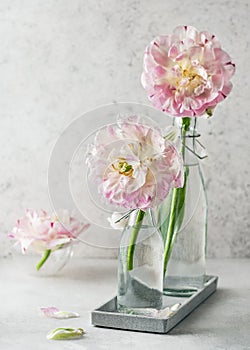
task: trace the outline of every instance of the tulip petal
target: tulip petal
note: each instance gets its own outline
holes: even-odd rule
[[[85,331],[81,328],[58,328],[51,330],[47,335],[47,339],[50,340],[66,340],[77,339],[82,338],[85,333]]]
[[[130,314],[147,317],[153,318],[164,319],[168,318],[172,316],[178,311],[182,304],[178,303],[171,306],[166,307],[163,309],[158,310],[153,308],[133,308],[130,312]]]
[[[62,311],[55,307],[41,307],[40,309],[44,316],[48,317],[49,318],[64,319],[73,318],[77,318],[81,316],[78,313],[74,312]]]

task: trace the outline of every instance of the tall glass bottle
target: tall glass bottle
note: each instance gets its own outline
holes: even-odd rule
[[[164,260],[164,294],[176,296],[188,296],[193,294],[198,289],[203,287],[205,280],[205,260],[206,248],[207,226],[207,200],[205,187],[200,162],[202,155],[202,147],[198,140],[199,135],[196,130],[196,122],[195,118],[185,118],[186,120],[182,121],[182,150],[184,161],[184,187],[181,189],[173,189],[171,195],[165,200],[160,210],[161,218],[161,229],[163,236],[165,245]]]

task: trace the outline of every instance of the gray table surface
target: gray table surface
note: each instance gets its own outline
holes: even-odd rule
[[[0,317],[0,350],[30,350],[43,350],[52,349],[69,350],[86,349],[90,350],[107,349],[186,349],[198,350],[215,349],[250,349],[250,259],[218,260],[207,260],[207,274],[219,275],[219,289],[197,309],[168,334],[162,335],[123,331],[93,327],[90,323],[90,312],[111,298],[116,294],[116,274],[117,264],[116,260],[73,258],[64,269],[55,277],[32,277],[20,268],[17,268],[10,258],[0,260],[0,298],[1,302]],[[58,327],[83,327],[86,331],[86,335],[81,340],[67,341],[48,341],[45,336],[49,330]],[[38,310],[42,306],[56,306],[61,309],[79,312],[81,317],[77,319],[63,320],[49,319],[41,317]]]

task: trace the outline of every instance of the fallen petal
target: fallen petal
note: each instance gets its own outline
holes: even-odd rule
[[[162,319],[165,319],[173,315],[177,312],[181,305],[182,304],[179,303],[175,304],[170,307],[169,306],[159,310],[152,308],[133,308],[130,310],[125,312],[134,315],[142,316],[146,317]]]
[[[85,332],[82,328],[58,328],[51,330],[47,335],[47,339],[50,340],[64,340],[77,339],[82,338]]]
[[[129,312],[125,312],[133,315],[135,315],[149,317],[155,318],[156,317],[157,317],[158,310],[153,308],[135,308],[131,309]]]
[[[55,307],[41,307],[40,309],[44,316],[51,318],[61,319],[76,318],[80,317],[80,315],[78,313],[74,312],[62,311]]]
[[[167,307],[158,311],[158,313],[157,318],[161,318],[164,319],[169,317],[175,314],[180,307],[181,305],[182,304],[178,303],[171,306],[172,307]]]
[[[172,312],[170,308],[168,307],[167,307],[163,309],[158,311],[157,318],[159,318],[163,319],[168,318],[171,314],[172,316]]]
[[[54,307],[41,307],[40,310],[44,316],[49,317],[54,317],[55,313],[59,312],[60,310],[58,308]]]
[[[175,312],[180,308],[181,304],[182,303],[176,303],[178,304],[173,304],[175,305],[171,306],[170,310],[171,308],[171,311]]]

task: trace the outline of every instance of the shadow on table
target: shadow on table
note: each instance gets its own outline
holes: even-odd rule
[[[240,289],[219,289],[165,336],[186,336],[190,335],[196,337],[197,341],[203,339],[204,343],[204,346],[209,346],[209,349],[249,349],[250,339],[249,326],[250,328],[249,297],[249,291]]]
[[[223,313],[227,319],[228,317],[224,309],[230,308],[230,300],[234,299],[237,295],[236,290],[226,289],[217,289],[217,291],[207,299],[198,307],[181,322],[168,333],[170,335],[177,335],[198,334],[209,333],[210,335],[214,333],[218,334],[219,328],[225,328],[225,322],[223,322]],[[228,323],[226,326],[228,331],[231,332],[228,329]],[[232,330],[236,328],[232,325]]]

